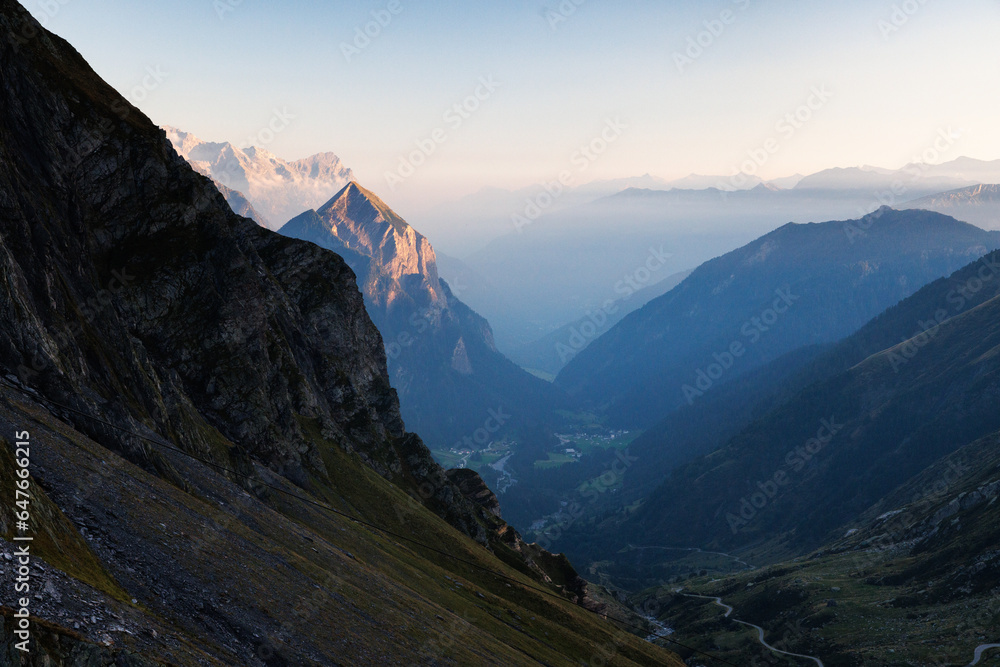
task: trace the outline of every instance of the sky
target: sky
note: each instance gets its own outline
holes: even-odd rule
[[[745,167],[765,178],[864,164],[898,168],[931,146],[941,128],[960,130],[961,139],[941,161],[964,155],[985,159],[1000,158],[1000,89],[994,78],[1000,55],[1000,4],[993,0],[681,1],[509,0],[335,2],[324,0],[21,0],[43,25],[73,43],[96,71],[158,124],[175,126],[207,140],[259,145],[288,160],[332,150],[368,186],[396,208],[418,209],[486,187],[517,188],[556,178],[569,168],[583,181],[651,174],[669,179],[693,173],[729,175]]]

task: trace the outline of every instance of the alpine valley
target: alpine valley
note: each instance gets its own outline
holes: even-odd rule
[[[32,37],[0,42],[0,217],[2,221],[0,362],[5,370],[0,407],[4,496],[14,498],[15,441],[30,443],[32,632],[27,652],[17,649],[18,610],[5,604],[0,627],[0,663],[14,665],[265,665],[412,664],[446,660],[463,664],[578,664],[602,653],[619,665],[682,664],[673,654],[618,627],[594,611],[645,627],[650,624],[581,580],[567,561],[526,543],[499,517],[494,497],[475,474],[443,471],[418,436],[405,430],[387,368],[382,338],[369,318],[352,269],[334,252],[271,232],[233,213],[215,186],[177,155],[164,133],[102,81],[70,45],[44,30],[17,2],[1,0],[0,34]],[[15,567],[15,524],[5,511],[2,522],[4,583]]]
[[[215,2],[218,23],[190,25],[220,38],[234,31],[259,54],[226,60],[226,77],[252,68],[261,99],[327,100],[308,112],[278,108],[268,128],[243,142],[223,139],[243,110],[177,96],[148,110],[159,125],[95,72],[81,54],[14,0],[0,2],[0,667],[65,667],[414,665],[956,667],[1000,664],[1000,163],[956,155],[960,132],[944,125],[930,135],[932,147],[899,168],[848,166],[767,179],[773,165],[675,178],[613,172],[640,148],[655,158],[648,120],[611,118],[568,162],[575,170],[527,187],[480,183],[511,168],[532,175],[579,119],[568,116],[527,150],[523,140],[549,108],[541,95],[527,105],[509,62],[497,94],[458,98],[449,128],[425,132],[397,158],[413,179],[378,182],[371,165],[396,155],[380,134],[424,124],[427,99],[414,94],[411,77],[439,95],[470,61],[423,71],[429,53],[487,39],[460,32],[408,43],[431,10],[393,2],[371,12],[328,73],[309,31],[340,34],[318,19],[289,33],[310,49],[310,64],[280,80],[282,24],[257,41],[266,3]],[[718,45],[681,81],[670,114],[716,92],[712,70],[753,26],[749,14],[739,24],[702,22]],[[534,11],[549,23],[544,47],[561,55],[602,8],[568,2]],[[829,130],[850,90],[802,108],[817,120],[785,146],[748,152],[781,161]],[[485,142],[482,127],[502,128],[528,105],[534,120]],[[530,70],[559,96],[552,72],[534,63]],[[78,18],[93,7],[40,2]],[[611,77],[623,90],[636,73],[622,68]],[[430,181],[448,196],[414,195]],[[302,114],[302,134],[278,138]],[[311,157],[278,156],[293,144]],[[281,20],[302,20],[289,3]]]

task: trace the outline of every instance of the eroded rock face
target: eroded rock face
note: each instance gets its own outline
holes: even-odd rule
[[[470,469],[452,469],[447,472],[448,478],[459,488],[463,495],[499,518],[501,514],[500,504],[496,496],[488,487],[477,473]]]
[[[310,241],[326,248],[345,253],[359,277],[359,283],[376,318],[381,315],[384,319],[401,310],[406,315],[418,308],[433,311],[447,309],[447,299],[442,289],[437,270],[435,253],[428,240],[398,216],[375,195],[352,181],[319,209],[304,213],[291,220],[280,230],[283,235]]]
[[[399,217],[372,193],[352,182],[316,212],[329,230],[347,248],[371,257],[384,273],[401,284],[418,301],[427,301],[429,305],[444,305],[444,298],[441,292],[434,251],[427,239]],[[426,297],[418,296],[419,291],[426,291]]]

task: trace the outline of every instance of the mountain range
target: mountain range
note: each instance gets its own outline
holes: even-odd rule
[[[511,355],[596,310],[607,298],[618,299],[612,288],[625,276],[640,267],[651,243],[674,255],[668,273],[688,270],[790,222],[802,223],[862,217],[884,205],[903,208],[915,199],[981,183],[1000,183],[1000,162],[960,157],[937,165],[914,161],[897,170],[869,166],[827,169],[811,174],[764,182],[757,178],[695,175],[671,181],[649,176],[595,182],[570,188],[550,201],[543,185],[511,192],[492,188],[415,217],[419,225],[438,245],[476,270],[487,283],[503,285],[504,306],[496,296],[469,295],[467,302],[493,324],[499,349]],[[456,230],[476,240],[452,241]],[[535,287],[543,282],[550,287],[542,292]]]
[[[667,276],[651,285],[634,290],[626,284],[622,284],[625,295],[615,300],[608,300],[593,311],[589,311],[582,317],[531,343],[518,348],[511,354],[511,358],[523,367],[552,378],[573,358],[627,315],[674,288],[691,273],[687,271]]]
[[[237,192],[250,202],[257,213],[256,221],[268,228],[275,229],[305,210],[321,205],[353,178],[352,170],[343,165],[339,157],[332,153],[320,153],[298,161],[283,160],[263,148],[252,146],[238,147],[228,142],[206,142],[187,132],[167,126],[164,130],[178,154],[188,160],[195,170],[209,177],[221,186]]]
[[[742,630],[697,597],[723,600],[744,622],[750,619],[780,648],[844,665],[967,664],[989,647],[996,624],[996,596],[1000,579],[995,508],[1000,489],[997,351],[1000,347],[1000,253],[994,252],[944,278],[934,281],[792,372],[769,407],[709,453],[676,467],[657,490],[635,503],[574,524],[566,541],[578,562],[600,562],[604,575],[636,588],[670,586],[661,620],[683,624],[695,645],[729,648],[722,656],[739,663],[758,652]],[[709,645],[700,638],[707,633],[716,637]],[[743,390],[761,393],[761,385]]]
[[[1000,185],[991,184],[989,185],[979,184],[972,186],[948,191],[924,197],[902,204],[899,208],[906,208],[932,210],[963,220],[989,230],[1000,230]]]
[[[494,325],[499,349],[511,353],[592,312],[607,300],[623,296],[615,288],[624,280],[643,276],[643,267],[653,250],[670,258],[647,278],[646,286],[671,274],[692,269],[768,233],[789,222],[802,223],[856,219],[880,208],[881,182],[872,182],[869,189],[796,188],[784,190],[759,185],[750,190],[729,191],[713,188],[697,190],[628,189],[569,209],[546,213],[518,231],[509,225],[509,233],[462,259],[492,284],[503,284],[506,300],[515,306],[513,314],[488,310],[488,304],[470,303]],[[924,189],[908,179],[909,198],[934,193],[939,189]],[[537,290],[539,284],[548,285],[545,291]]]
[[[695,404],[720,384],[803,346],[834,342],[854,332],[872,318],[925,285],[999,246],[1000,236],[933,212],[882,209],[860,220],[801,225],[788,224],[739,249],[700,266],[676,288],[635,311],[579,354],[560,372],[556,382],[570,393],[605,412],[618,424],[649,426],[680,406]]]
[[[71,45],[44,30],[16,1],[0,0],[0,34],[31,37],[0,44],[0,220],[4,220],[0,251],[0,364],[3,368],[0,409],[2,488],[9,498],[14,493],[15,442],[30,442],[31,637],[25,661],[14,645],[14,609],[3,607],[0,646],[4,664],[241,665],[409,664],[447,658],[465,664],[577,664],[613,645],[616,664],[682,664],[674,655],[617,628],[592,612],[624,609],[615,599],[598,599],[564,559],[527,544],[499,517],[495,499],[473,472],[442,470],[417,435],[405,430],[386,368],[384,341],[366,313],[354,272],[337,254],[279,235],[233,213],[218,189],[177,154],[165,134],[96,75]],[[0,527],[4,574],[11,569],[16,537],[26,533],[5,515]]]
[[[422,434],[437,449],[486,447],[492,440],[515,435],[524,447],[545,439],[543,425],[546,415],[569,403],[558,389],[528,374],[496,350],[489,323],[465,305],[438,275],[435,251],[429,242],[372,193],[352,181],[319,210],[310,210],[294,218],[279,230],[283,235],[308,241],[342,255],[357,275],[367,310],[385,340],[390,378],[399,395],[405,423]]]
[[[97,75],[71,45],[45,30],[17,1],[0,0],[0,320],[0,492],[16,510],[0,512],[0,572],[23,596],[0,603],[0,664],[42,666],[600,665],[815,664],[828,667],[968,665],[995,663],[1000,619],[1000,232],[995,217],[1000,161],[912,162],[901,169],[839,168],[772,181],[696,175],[671,182],[648,175],[571,186],[540,205],[540,188],[477,192],[431,224],[410,224],[329,152],[290,163],[259,147],[206,142],[174,128],[159,128]],[[460,259],[438,254],[431,240],[465,211],[466,230],[443,240],[449,250],[469,241]]]

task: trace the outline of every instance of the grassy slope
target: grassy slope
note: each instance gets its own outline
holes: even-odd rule
[[[671,655],[624,632],[583,609],[529,590],[530,578],[508,566],[420,506],[338,447],[325,448],[333,478],[324,498],[333,505],[523,582],[517,584],[401,542],[296,500],[272,493],[269,507],[198,464],[168,454],[194,490],[189,494],[135,467],[11,394],[15,406],[1,410],[6,429],[22,423],[33,432],[42,485],[57,488],[57,497],[82,496],[89,507],[115,508],[100,519],[106,530],[127,532],[132,557],[172,563],[185,576],[208,582],[225,591],[222,602],[254,619],[254,627],[273,628],[265,640],[281,651],[283,641],[308,641],[315,653],[341,656],[346,664],[407,663],[446,658],[454,664],[577,664],[594,659],[608,644],[618,647],[608,664],[679,664]],[[142,655],[159,655],[175,664],[191,664],[206,651],[229,664],[241,664],[239,656],[226,655],[196,619],[158,601],[113,558],[103,564],[129,596],[140,598],[137,607],[161,633],[175,627],[190,643],[170,645],[140,637],[122,636],[120,642]]]

